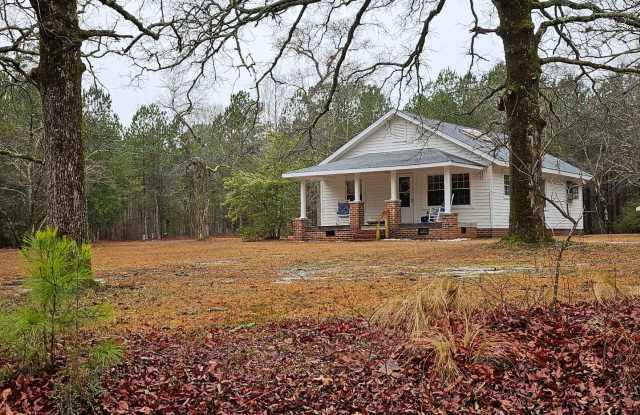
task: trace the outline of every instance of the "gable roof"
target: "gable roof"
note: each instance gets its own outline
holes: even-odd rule
[[[374,131],[383,126],[386,121],[395,116],[402,118],[421,128],[426,129],[456,144],[489,161],[505,167],[509,167],[509,151],[506,147],[497,145],[471,136],[467,131],[474,130],[467,127],[432,119],[425,118],[409,112],[400,110],[391,110],[366,129],[349,141],[319,164],[322,165],[333,162],[365,139]],[[593,177],[586,172],[550,154],[545,154],[543,161],[543,172],[563,175],[589,180]],[[506,136],[499,133],[491,133],[501,141],[506,141]]]
[[[286,178],[332,175],[351,173],[362,173],[370,171],[385,171],[400,170],[408,168],[450,166],[462,166],[468,168],[482,169],[484,166],[473,161],[432,148],[426,148],[417,150],[408,150],[392,152],[370,153],[350,158],[342,159],[286,173],[282,176]]]

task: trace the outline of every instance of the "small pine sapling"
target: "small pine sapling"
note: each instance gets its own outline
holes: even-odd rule
[[[23,305],[0,317],[0,341],[12,357],[18,370],[56,369],[58,364],[66,363],[62,370],[63,380],[60,385],[57,396],[61,413],[71,413],[79,408],[78,404],[88,402],[96,395],[92,391],[99,387],[99,374],[101,370],[117,362],[122,357],[122,350],[113,341],[97,342],[86,328],[90,325],[108,317],[109,309],[102,305],[88,305],[85,298],[88,290],[96,284],[91,266],[91,247],[86,244],[79,245],[72,239],[59,235],[55,229],[45,229],[26,239],[22,253],[26,270],[25,285],[28,289],[27,301]]]

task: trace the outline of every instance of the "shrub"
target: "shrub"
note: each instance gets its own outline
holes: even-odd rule
[[[97,409],[94,405],[98,399],[101,391],[100,382],[100,376],[103,370],[121,361],[122,357],[122,348],[111,340],[107,340],[94,347],[88,352],[86,357],[80,356],[78,350],[74,351],[70,365],[64,369],[62,379],[56,386],[54,397],[58,408],[60,414],[96,413]]]
[[[296,185],[292,182],[266,174],[256,173],[238,172],[225,181],[225,189],[227,193],[225,200],[229,218],[235,223],[240,225],[240,233],[250,239],[279,239],[287,231],[290,220],[295,214],[295,204],[291,202],[297,199]]]
[[[640,212],[637,212],[636,209],[640,204],[640,199],[636,198],[626,203],[621,213],[620,218],[615,225],[616,232],[621,233],[640,233]]]

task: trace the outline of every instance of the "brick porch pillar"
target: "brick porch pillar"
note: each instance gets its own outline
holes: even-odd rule
[[[307,224],[307,218],[297,218],[292,221],[293,230],[293,234],[291,238],[292,240],[303,241],[305,240],[305,236]]]
[[[349,217],[350,227],[351,231],[355,234],[359,233],[361,229],[364,224],[364,202],[360,201],[351,201],[350,204],[350,208]]]
[[[387,217],[390,237],[396,237],[397,234],[400,227],[401,217],[401,212],[400,208],[401,204],[400,200],[386,200],[384,205],[387,213]]]
[[[458,220],[458,213],[440,213],[440,221],[442,226],[441,231],[442,239],[453,239],[461,237],[461,232]]]

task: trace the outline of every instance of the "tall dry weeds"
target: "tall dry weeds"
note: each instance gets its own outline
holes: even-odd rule
[[[478,298],[467,291],[461,281],[453,278],[436,278],[416,287],[415,291],[411,294],[390,300],[375,310],[372,316],[372,321],[382,326],[396,328],[406,333],[412,338],[418,338],[431,329],[436,321],[440,321],[453,313],[470,313],[481,307]]]
[[[513,349],[505,337],[492,332],[483,326],[483,317],[486,310],[481,296],[468,284],[464,284],[460,279],[448,278],[432,279],[417,287],[413,294],[402,298],[392,299],[376,310],[371,319],[379,325],[401,331],[407,335],[407,342],[404,346],[405,353],[415,357],[422,350],[433,357],[432,373],[445,382],[452,381],[460,375],[458,359],[470,363],[506,364],[513,355]]]

